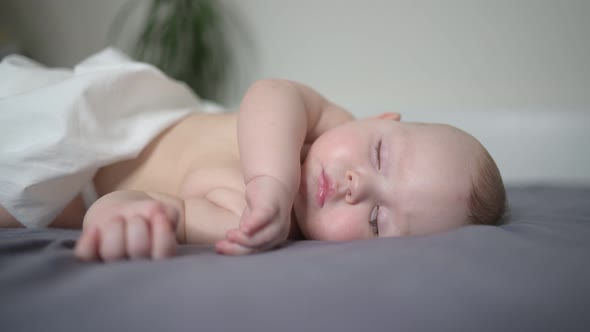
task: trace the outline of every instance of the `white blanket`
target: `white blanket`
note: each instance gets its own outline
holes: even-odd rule
[[[107,48],[83,61],[72,69],[53,69],[45,67],[23,56],[9,56],[0,63],[0,205],[26,227],[43,227],[48,225],[61,211],[91,180],[100,167],[119,161],[136,157],[141,151],[158,133],[192,111],[208,109],[191,90],[184,85],[167,77],[153,66],[133,61],[117,50]]]

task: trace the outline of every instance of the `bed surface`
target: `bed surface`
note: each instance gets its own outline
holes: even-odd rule
[[[0,331],[7,331],[290,331],[583,331],[590,326],[590,209],[590,187],[540,186],[511,187],[508,191],[512,211],[509,222],[502,227],[472,226],[433,236],[336,243],[307,241],[291,243],[279,250],[245,257],[226,257],[217,255],[208,246],[182,246],[178,257],[160,262],[138,261],[107,264],[78,262],[73,256],[72,248],[79,232],[62,230],[0,230]]]

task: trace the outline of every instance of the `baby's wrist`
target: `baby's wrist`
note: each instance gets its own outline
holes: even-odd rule
[[[281,189],[281,194],[283,194],[283,197],[287,197],[294,198],[296,194],[298,186],[293,185],[275,176],[266,174],[262,174],[253,177],[249,180],[246,186],[255,181],[261,181],[266,182],[268,181],[274,185]]]

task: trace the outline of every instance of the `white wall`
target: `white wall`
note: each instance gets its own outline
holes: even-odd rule
[[[489,1],[466,0],[462,1],[345,1],[339,0],[259,1],[229,1],[241,15],[247,29],[254,37],[258,60],[253,74],[261,76],[284,76],[307,81],[361,111],[366,108],[422,109],[523,107],[587,109],[590,104],[590,37],[590,1],[544,1],[540,0],[518,1],[511,0]]]
[[[590,181],[590,0],[460,0],[438,1],[384,0],[380,1],[310,0],[220,0],[227,10],[229,21],[228,25],[237,63],[225,103],[234,106],[250,81],[264,77],[283,77],[306,82],[360,116],[386,110],[400,111],[409,120],[446,122],[458,125],[480,138],[496,159],[507,181]],[[10,26],[32,56],[49,65],[70,66],[109,43],[107,35],[111,22],[124,1],[60,0],[2,0],[0,4],[4,25]],[[141,9],[126,21],[128,29],[115,44],[129,51],[130,40],[141,23]]]

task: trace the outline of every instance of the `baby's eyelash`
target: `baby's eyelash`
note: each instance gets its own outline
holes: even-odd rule
[[[377,162],[378,169],[382,168],[381,167],[381,148],[382,142],[380,139],[377,145],[374,150],[375,155]]]
[[[372,231],[375,235],[379,235],[379,229],[378,231],[377,220],[375,219],[373,219],[369,221],[369,223],[372,229]]]
[[[375,208],[374,213],[372,213],[371,218],[369,221],[369,223],[371,227],[374,234],[375,235],[379,235],[378,222],[378,218],[379,208],[378,204]]]

